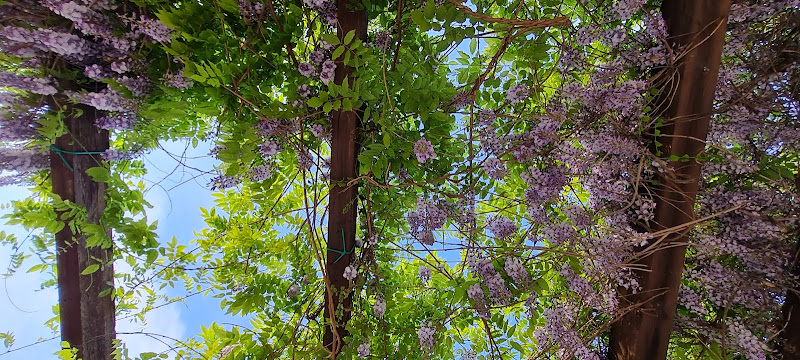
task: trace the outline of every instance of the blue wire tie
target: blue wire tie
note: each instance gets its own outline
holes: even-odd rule
[[[104,154],[104,151],[70,151],[59,148],[52,144],[51,144],[49,148],[59,156],[70,171],[74,171],[73,167],[69,164],[63,154],[76,155],[95,155]]]
[[[343,250],[331,249],[333,248],[327,247],[327,251],[331,251],[340,254],[338,258],[333,262],[337,264],[339,260],[345,255],[352,254],[354,249],[354,248],[348,251],[346,249],[346,245],[344,232],[342,227],[341,231],[342,233]]]

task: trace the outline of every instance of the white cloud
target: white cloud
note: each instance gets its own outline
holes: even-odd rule
[[[119,334],[124,332],[133,333],[139,332],[139,334],[120,334],[118,336],[125,344],[129,351],[129,356],[135,357],[144,352],[154,352],[158,353],[167,351],[174,342],[173,339],[182,340],[185,336],[186,327],[180,319],[180,315],[181,309],[179,304],[173,303],[151,311],[145,317],[147,323],[143,325],[126,320],[122,320],[117,323],[117,330]]]

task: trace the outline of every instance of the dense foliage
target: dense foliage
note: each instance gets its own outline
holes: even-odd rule
[[[344,357],[407,359],[603,358],[608,350],[608,326],[629,309],[619,306],[620,287],[635,292],[639,285],[632,264],[643,254],[661,249],[665,233],[691,231],[670,354],[676,359],[768,358],[779,330],[780,306],[797,281],[788,272],[795,256],[798,198],[798,29],[800,18],[797,1],[744,1],[733,4],[706,149],[698,158],[704,169],[693,223],[678,229],[654,230],[655,198],[661,177],[671,176],[673,163],[689,160],[663,154],[659,143],[671,121],[661,113],[674,87],[675,64],[689,49],[673,46],[657,3],[640,0],[600,1],[362,1],[369,14],[368,40],[336,35],[336,5],[329,1],[216,1],[120,3],[84,2],[8,3],[2,7],[2,106],[0,164],[36,184],[37,198],[17,201],[8,222],[45,229],[31,251],[41,255],[37,269],[53,272],[50,234],[62,226],[54,212],[65,207],[48,190],[43,152],[60,133],[64,113],[49,99],[86,104],[109,113],[99,127],[111,129],[116,150],[145,151],[165,139],[214,139],[212,154],[221,163],[208,187],[217,191],[213,208],[201,209],[207,228],[198,230],[192,247],[155,239],[154,226],[136,216],[145,210],[140,190],[125,181],[143,172],[142,162],[107,152],[108,170],[96,169],[96,179],[109,183],[108,209],[102,225],[114,228],[117,254],[132,266],[132,274],[122,275],[115,291],[118,309],[136,311],[134,291],[164,284],[205,285],[217,291],[224,311],[253,317],[249,329],[211,325],[201,335],[178,343],[170,356],[181,358],[322,358],[328,354],[320,342],[328,240],[339,234],[327,234],[331,112],[339,110],[359,110],[359,176],[347,184],[358,186],[358,245],[345,274],[355,301]],[[65,81],[107,84],[100,92],[80,92],[62,87]],[[354,66],[352,87],[332,82],[336,67]],[[11,11],[40,11],[35,21],[12,20]],[[137,310],[146,310],[163,300],[153,295]]]

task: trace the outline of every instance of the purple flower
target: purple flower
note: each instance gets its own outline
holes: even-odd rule
[[[287,290],[287,297],[292,298],[296,297],[300,292],[300,286],[296,284],[292,284]]]
[[[151,81],[146,77],[138,75],[134,77],[123,76],[117,79],[118,82],[130,90],[133,96],[138,97],[143,97],[147,95],[150,91],[152,87]]]
[[[71,98],[81,103],[92,106],[99,110],[126,112],[131,112],[133,105],[131,101],[125,98],[119,93],[109,88],[107,88],[97,92],[93,92],[82,94],[71,92],[66,94]]]
[[[490,109],[483,109],[479,114],[479,125],[482,126],[489,126],[495,122],[497,118],[497,117],[494,111]]]
[[[365,358],[369,357],[370,353],[370,346],[369,342],[367,342],[360,344],[357,348],[358,357]]]
[[[303,84],[298,87],[298,94],[303,98],[307,98],[311,97],[312,93],[312,90],[310,86],[306,84]]]
[[[157,42],[164,43],[170,43],[172,39],[171,34],[173,31],[158,19],[150,19],[142,14],[139,20],[134,20],[131,24],[132,29],[143,35],[147,36]]]
[[[507,238],[517,232],[518,228],[516,224],[512,221],[506,217],[502,216],[496,216],[487,227],[488,230],[491,231],[498,240],[502,240]]]
[[[435,334],[435,330],[433,326],[430,322],[425,322],[427,323],[422,324],[418,330],[417,333],[420,345],[420,349],[426,352],[431,351],[435,345],[434,334]]]
[[[483,165],[483,168],[487,175],[488,175],[492,178],[500,180],[506,175],[507,171],[505,166],[502,161],[501,161],[495,157],[491,157],[486,160]]]
[[[467,291],[467,295],[480,306],[483,306],[483,304],[485,300],[485,295],[482,288],[480,284],[472,284]]]
[[[87,41],[74,34],[56,31],[45,28],[35,30],[34,37],[38,43],[42,45],[47,50],[63,56],[77,55],[86,56],[90,51],[90,46]]]
[[[355,267],[352,264],[347,266],[344,270],[343,277],[348,280],[352,280],[356,278],[357,274]]]
[[[262,14],[264,8],[264,4],[259,2],[255,2],[246,0],[239,0],[238,3],[240,13],[245,20],[246,24],[250,25],[250,23],[258,20]]]
[[[311,128],[311,131],[314,136],[320,139],[326,140],[330,140],[331,136],[330,129],[320,124],[313,124]]]
[[[0,72],[0,86],[5,87],[10,87],[42,95],[52,95],[57,93],[57,89],[51,85],[51,81],[44,78],[31,77],[19,75],[7,72]]]
[[[258,134],[263,137],[267,137],[280,134],[281,132],[281,124],[280,120],[269,117],[262,117],[260,122],[255,126],[255,128]]]
[[[742,324],[740,322],[730,319],[727,328],[729,337],[733,340],[733,344],[740,349],[745,356],[747,360],[766,360],[765,352],[769,351],[769,347],[761,340],[757,337]]]
[[[631,16],[643,6],[646,0],[619,0],[612,6],[611,11],[614,20],[620,20],[625,21],[631,18]]]
[[[320,73],[320,79],[324,84],[328,84],[332,80],[334,79],[335,73],[336,65],[333,61],[327,60],[322,65],[322,69]]]
[[[418,140],[414,145],[414,151],[416,156],[419,163],[425,163],[428,161],[437,158],[432,145],[428,140],[423,137]]]
[[[452,106],[457,110],[462,109],[469,105],[473,103],[474,99],[474,94],[471,94],[465,91],[462,91],[455,95],[452,100]]]
[[[119,61],[117,62],[112,62],[110,65],[111,70],[120,74],[130,71],[129,65],[127,62],[123,61]]]
[[[302,75],[306,77],[313,78],[316,74],[316,69],[312,64],[305,62],[303,62],[298,65],[298,69],[301,74]]]
[[[326,59],[326,57],[325,53],[323,49],[316,49],[310,53],[309,56],[309,60],[313,63],[318,65],[323,63]]]
[[[106,161],[116,161],[131,160],[134,156],[133,152],[122,151],[115,149],[107,149],[104,154],[101,155],[101,158]]]
[[[510,104],[514,104],[518,103],[523,100],[528,96],[529,90],[527,86],[520,84],[521,85],[516,85],[510,88],[507,93],[507,97],[506,97]]]
[[[379,294],[376,298],[373,307],[374,312],[376,317],[381,318],[383,318],[385,314],[386,308],[386,302],[383,296]]]
[[[111,115],[98,118],[95,121],[95,126],[102,129],[109,130],[124,130],[131,129],[137,121],[136,116],[132,114],[126,114]]]
[[[518,258],[514,257],[507,257],[505,263],[504,268],[507,274],[519,285],[525,284],[530,280],[529,275],[527,271]]]
[[[546,309],[542,314],[545,319],[545,326],[534,331],[534,337],[541,347],[548,346],[545,344],[558,344],[565,353],[572,354],[579,359],[586,360],[599,360],[599,356],[586,347],[579,335],[572,327],[564,324],[571,324],[574,318],[572,314],[573,310],[565,307],[557,307],[559,308]]]
[[[259,152],[263,158],[268,158],[272,156],[276,155],[281,151],[281,147],[280,143],[276,141],[271,141],[269,140],[259,145]]]
[[[423,265],[418,267],[418,274],[419,278],[426,282],[430,279],[432,272],[432,270],[426,266]]]
[[[169,73],[164,74],[162,78],[163,84],[166,86],[184,90],[192,86],[194,82],[188,78],[184,76],[184,69],[181,69],[177,74]]]
[[[257,182],[263,181],[270,178],[272,175],[272,167],[266,164],[264,164],[251,168],[248,172],[248,176],[252,181]]]
[[[432,202],[419,198],[417,202],[417,209],[411,212],[407,215],[407,219],[412,236],[416,238],[422,243],[426,245],[433,245],[435,240],[433,232],[443,226],[447,218],[447,212]]]
[[[220,175],[211,179],[209,185],[211,186],[211,190],[224,189],[230,188],[236,186],[241,182],[238,178],[228,176]]]
[[[15,171],[20,173],[24,173],[44,169],[49,167],[49,158],[47,155],[37,151],[13,147],[0,147],[0,166],[4,170]]]
[[[97,64],[93,64],[90,66],[86,66],[84,72],[85,75],[90,78],[94,80],[99,80],[103,78],[107,77],[107,75],[103,68],[99,65]]]
[[[306,150],[302,150],[297,152],[298,168],[304,170],[310,170],[314,163],[311,153]]]

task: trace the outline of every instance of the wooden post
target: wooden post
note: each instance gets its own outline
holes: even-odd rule
[[[80,276],[81,296],[81,320],[83,335],[83,352],[86,359],[112,359],[113,341],[116,337],[115,328],[115,309],[112,294],[99,297],[101,292],[113,286],[113,250],[111,246],[104,248],[99,246],[87,248],[85,235],[78,234],[78,258],[79,268],[83,269],[92,264],[100,264],[101,268],[93,273]],[[99,223],[105,209],[105,197],[107,184],[93,181],[85,171],[90,168],[103,165],[99,155],[82,155],[74,157],[74,172],[75,200],[77,204],[85,207],[87,211],[87,223]],[[95,127],[94,120],[102,113],[90,107],[83,109],[85,116],[73,122],[72,130],[77,144],[84,151],[106,151],[109,147],[109,132]],[[109,229],[107,236],[112,236]]]
[[[112,248],[86,247],[86,237],[79,233],[75,234],[67,226],[55,235],[59,254],[57,259],[62,339],[79,349],[78,357],[85,359],[111,359],[115,336],[115,309],[112,295],[98,296],[102,291],[113,286],[113,259]],[[99,155],[72,155],[51,150],[51,170],[54,192],[64,200],[68,200],[86,208],[88,223],[98,223],[105,209],[105,196],[107,184],[94,182],[85,170],[102,164]],[[105,114],[88,105],[70,105],[67,110],[76,112],[67,114],[65,121],[68,133],[59,137],[54,145],[59,149],[71,152],[101,152],[109,149],[109,135],[107,130],[102,130],[94,126],[95,119]],[[90,264],[100,264],[102,268],[91,274],[79,275]],[[66,222],[71,219],[62,219]]]
[[[59,301],[59,309],[61,336],[61,340],[67,342],[73,347],[82,348],[81,314],[80,305],[81,296],[79,275],[81,271],[78,260],[78,247],[71,229],[65,224],[64,228],[55,234],[57,254],[56,260]],[[51,176],[53,192],[61,197],[65,201],[75,202],[73,174],[66,163],[72,164],[73,160],[73,155],[62,154],[63,159],[55,152],[51,150],[50,155]],[[71,137],[68,133],[59,137],[54,145],[61,149],[71,149]],[[63,219],[65,223],[70,219]],[[79,358],[83,355],[78,353]]]
[[[664,0],[661,10],[667,25],[670,43],[688,51],[676,64],[676,69],[661,79],[660,109],[667,124],[661,131],[663,135],[658,138],[663,156],[689,156],[690,161],[670,161],[668,165],[674,169],[674,174],[662,176],[658,179],[662,185],[657,189],[654,231],[680,226],[694,220],[694,206],[700,179],[700,164],[694,159],[705,147],[720,64],[727,19],[731,4],[730,0]],[[611,326],[610,357],[617,360],[665,360],[677,306],[677,298],[684,262],[689,226],[666,237],[661,249],[637,262],[649,271],[636,273],[642,289],[634,295],[622,289],[620,308],[636,307]]]
[[[357,141],[360,111],[352,111],[334,111],[332,118],[332,137],[330,171],[331,187],[329,197],[328,248],[346,252],[354,250],[357,215],[357,186],[346,186],[346,182],[358,176],[357,156],[359,149]],[[331,353],[334,360],[344,345],[343,338],[349,334],[344,327],[351,317],[352,307],[352,295],[342,296],[343,292],[349,285],[349,281],[343,277],[344,269],[352,262],[352,253],[341,257],[339,253],[328,251],[326,263],[326,273],[330,291],[326,291],[324,299],[324,318],[327,323],[322,343]],[[355,30],[355,37],[365,41],[367,32],[367,14],[364,4],[356,0],[338,0],[337,5],[338,29],[337,35],[341,41],[350,30]],[[334,59],[336,66],[334,81],[336,85],[341,85],[346,77],[350,76],[354,69],[342,63],[343,55],[338,59]],[[355,80],[350,77],[350,85]]]

